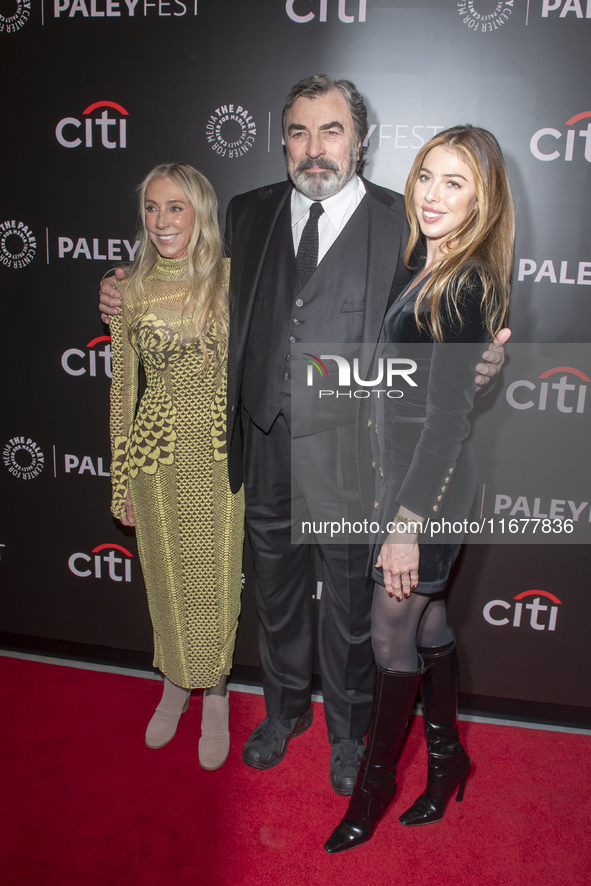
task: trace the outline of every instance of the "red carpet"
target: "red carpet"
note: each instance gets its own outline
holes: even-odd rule
[[[420,828],[403,828],[396,819],[423,789],[426,764],[421,717],[416,717],[401,761],[398,796],[371,843],[336,857],[329,857],[321,846],[345,810],[346,800],[335,795],[327,782],[329,752],[321,704],[315,705],[315,726],[292,743],[284,763],[269,772],[258,772],[241,764],[241,746],[264,713],[262,697],[233,692],[231,702],[232,749],[225,767],[213,773],[199,769],[196,750],[201,711],[201,698],[194,692],[191,709],[183,716],[175,740],[163,750],[149,751],[143,744],[143,734],[161,690],[155,681],[0,657],[2,744],[0,875],[3,886],[231,886],[325,886],[384,886],[388,884],[436,886],[559,886],[591,883],[589,736],[480,724],[462,724],[462,736],[476,764],[462,804],[451,803],[444,822]]]

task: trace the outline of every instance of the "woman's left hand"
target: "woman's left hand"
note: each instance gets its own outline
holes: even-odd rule
[[[420,553],[417,537],[407,536],[405,542],[396,541],[397,533],[392,533],[382,547],[375,565],[382,568],[383,572],[385,589],[390,597],[395,596],[398,601],[402,601],[403,597],[410,597],[411,590],[418,585],[418,572]]]
[[[135,526],[135,519],[132,501],[129,490],[126,495],[126,499],[125,503],[126,509],[126,515],[121,517],[120,520],[123,525],[130,528]]]

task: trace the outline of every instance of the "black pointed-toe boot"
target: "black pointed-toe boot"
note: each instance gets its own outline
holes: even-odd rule
[[[455,639],[442,647],[419,647],[419,652],[425,663],[425,671],[421,679],[420,686],[428,751],[428,776],[426,790],[399,819],[403,825],[419,825],[438,822],[443,818],[447,804],[454,790],[459,786],[456,801],[463,800],[465,783],[470,771],[472,761],[460,743],[457,725],[458,684]]]
[[[373,720],[369,732],[367,745],[346,815],[325,844],[326,851],[332,854],[349,849],[368,841],[393,798],[396,790],[396,766],[402,749],[408,720],[417,692],[422,671],[422,661],[420,671],[403,673],[377,668],[377,681]]]

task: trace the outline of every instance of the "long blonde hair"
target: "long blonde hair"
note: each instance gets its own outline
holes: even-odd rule
[[[215,365],[221,363],[227,354],[228,332],[228,296],[224,285],[223,252],[218,222],[218,202],[213,188],[207,179],[193,167],[185,164],[161,164],[152,169],[138,187],[139,221],[139,244],[135,261],[130,272],[125,292],[125,299],[130,311],[129,335],[131,341],[142,317],[149,308],[149,298],[144,285],[146,277],[158,258],[158,251],[149,237],[145,222],[145,206],[147,189],[154,180],[168,178],[181,190],[194,212],[195,221],[188,247],[188,270],[187,293],[182,308],[181,334],[183,343],[197,342],[202,352],[204,367],[208,364],[212,347]],[[214,341],[206,344],[205,337],[215,331]]]
[[[450,128],[438,134],[419,150],[408,177],[405,190],[406,209],[411,231],[404,259],[407,267],[411,268],[411,259],[422,234],[414,206],[414,188],[428,152],[439,145],[452,152],[468,165],[474,176],[477,203],[474,211],[464,223],[451,233],[445,244],[445,252],[418,295],[415,305],[415,315],[419,328],[427,328],[436,341],[442,341],[442,315],[444,311],[461,326],[462,321],[459,306],[459,292],[476,269],[483,286],[482,304],[487,328],[492,338],[507,321],[511,291],[511,278],[514,242],[514,209],[506,167],[499,144],[489,131],[466,124]],[[426,314],[421,314],[421,305],[427,308]]]

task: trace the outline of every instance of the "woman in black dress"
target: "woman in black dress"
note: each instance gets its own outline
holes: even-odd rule
[[[374,546],[372,640],[378,668],[374,715],[367,746],[347,813],[324,847],[332,854],[368,841],[394,796],[396,768],[410,711],[420,686],[429,755],[427,789],[399,819],[406,826],[440,821],[452,792],[459,786],[457,800],[461,799],[472,762],[460,743],[457,727],[457,670],[453,634],[447,623],[443,592],[463,536],[450,534],[442,545],[419,542],[424,521],[462,521],[468,517],[475,490],[475,471],[472,450],[466,440],[476,386],[472,369],[481,349],[505,323],[508,314],[514,235],[513,203],[500,146],[490,132],[467,125],[454,127],[437,135],[419,151],[408,178],[405,195],[411,234],[405,257],[408,266],[422,235],[427,259],[412,282],[391,306],[385,319],[380,342],[400,344],[399,354],[408,357],[408,345],[424,345],[412,350],[417,368],[412,378],[419,384],[401,399],[375,400],[379,411],[372,416],[372,434],[378,489],[375,502],[381,527],[387,527],[387,540]]]

